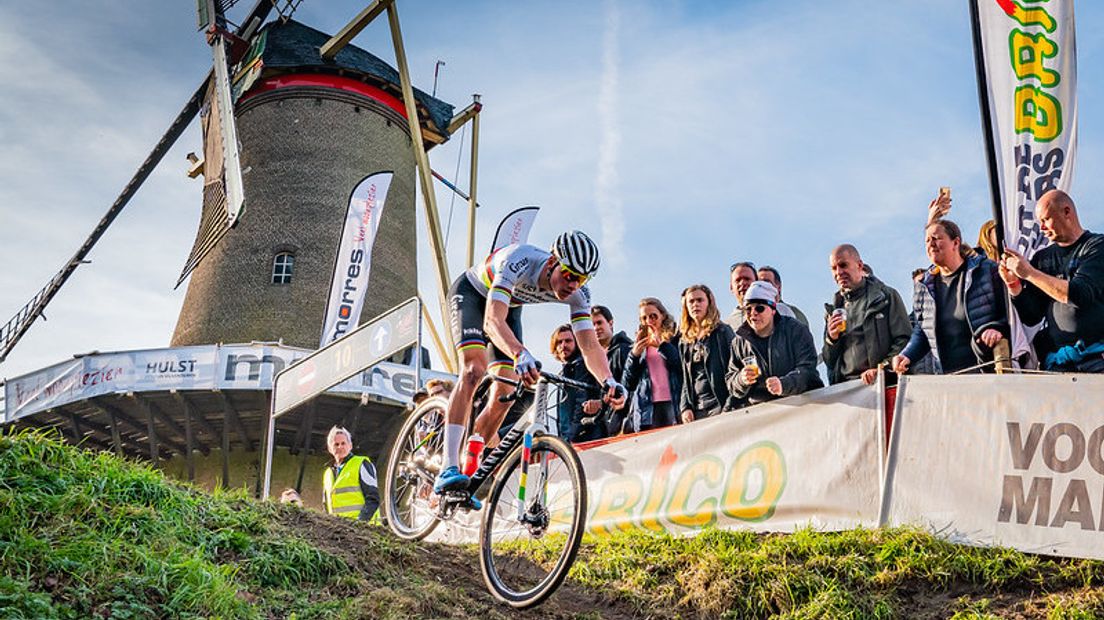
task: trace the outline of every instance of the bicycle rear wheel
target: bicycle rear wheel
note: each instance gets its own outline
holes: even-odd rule
[[[516,449],[504,464],[495,480],[483,517],[480,535],[480,561],[485,583],[497,599],[519,609],[533,606],[544,600],[562,583],[575,559],[584,530],[587,506],[585,478],[577,455],[567,442],[552,436],[538,436],[533,439],[525,490],[526,504],[524,521],[519,518],[522,448]]]
[[[439,522],[436,515],[438,497],[433,492],[433,482],[443,466],[443,433],[446,416],[447,400],[437,397],[425,401],[408,416],[395,439],[389,454],[383,482],[383,505],[388,524],[398,537],[408,540],[421,540],[430,534]]]

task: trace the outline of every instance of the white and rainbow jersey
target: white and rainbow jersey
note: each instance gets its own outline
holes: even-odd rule
[[[552,291],[540,289],[538,282],[542,271],[551,253],[535,246],[524,244],[511,244],[494,251],[480,264],[474,266],[465,273],[469,281],[489,301],[496,300],[505,303],[511,308],[533,303],[564,303],[570,307],[571,323],[574,331],[593,329],[589,289],[584,284],[565,300],[558,300]]]

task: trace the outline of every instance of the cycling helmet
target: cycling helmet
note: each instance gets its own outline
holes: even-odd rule
[[[600,264],[600,259],[598,247],[586,234],[578,230],[574,230],[564,233],[557,237],[551,249],[552,253],[560,262],[563,266],[580,276],[588,278],[596,273]]]

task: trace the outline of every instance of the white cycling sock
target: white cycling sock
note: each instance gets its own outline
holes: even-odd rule
[[[465,425],[451,424],[446,424],[444,431],[444,444],[445,442],[444,464],[445,468],[452,467],[459,467],[460,463],[459,450],[466,431]]]

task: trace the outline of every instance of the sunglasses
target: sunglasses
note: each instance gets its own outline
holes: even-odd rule
[[[756,267],[753,263],[745,262],[738,262],[730,265],[730,274],[740,267],[748,267],[754,272],[758,271]]]
[[[752,313],[760,314],[764,313],[766,309],[770,307],[769,305],[765,304],[749,304],[744,307],[745,313],[751,314]]]
[[[582,275],[575,272],[561,264],[560,269],[562,277],[569,282],[576,283],[580,286],[584,285],[589,280],[589,276]]]

